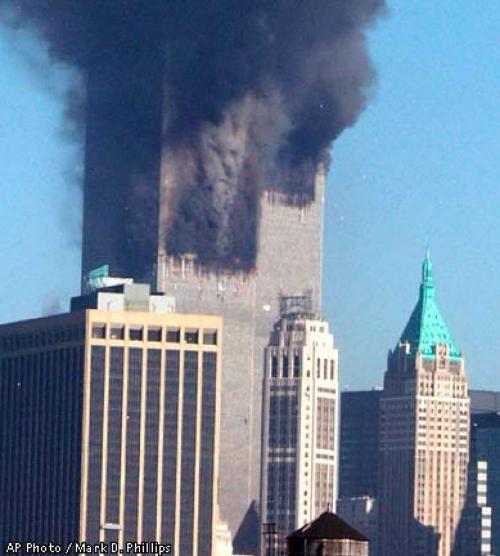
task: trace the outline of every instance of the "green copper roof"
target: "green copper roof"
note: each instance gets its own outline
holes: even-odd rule
[[[434,344],[445,344],[450,347],[450,357],[460,357],[460,353],[452,338],[450,333],[437,305],[435,298],[435,289],[432,271],[432,263],[428,251],[423,264],[422,273],[422,282],[420,286],[419,299],[405,328],[400,338],[401,343],[409,342],[412,355],[419,352],[425,357],[435,357],[434,348]]]

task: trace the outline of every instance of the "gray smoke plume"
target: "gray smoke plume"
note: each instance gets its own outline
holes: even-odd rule
[[[63,311],[61,301],[61,297],[57,295],[53,294],[47,294],[44,298],[42,304],[42,316],[49,316],[62,313]]]
[[[22,25],[34,29],[47,41],[52,58],[78,68],[89,83],[87,110],[98,123],[87,122],[87,135],[98,134],[106,139],[106,160],[95,162],[96,155],[87,154],[87,174],[92,174],[97,163],[105,177],[98,184],[110,202],[125,198],[119,224],[136,238],[124,247],[124,258],[138,257],[138,251],[146,252],[155,239],[148,236],[148,225],[158,212],[159,174],[154,168],[162,148],[168,149],[175,192],[164,238],[168,253],[192,252],[207,266],[249,269],[255,264],[259,197],[263,188],[274,187],[284,192],[291,202],[307,203],[314,197],[313,174],[318,164],[327,162],[329,146],[345,128],[353,125],[365,106],[374,75],[368,58],[365,31],[385,9],[385,0],[4,0],[1,14],[10,25]],[[70,113],[77,118],[86,111],[76,109],[74,99],[73,95]]]

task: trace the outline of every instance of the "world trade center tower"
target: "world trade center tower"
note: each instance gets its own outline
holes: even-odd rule
[[[127,60],[130,67],[120,68],[118,63],[108,64],[105,52],[88,76],[86,128],[82,278],[92,269],[108,263],[114,275],[130,277],[150,283],[154,289],[175,297],[178,312],[222,315],[224,326],[222,356],[220,472],[220,516],[228,522],[233,537],[235,552],[257,554],[259,544],[259,477],[264,350],[274,322],[279,317],[279,295],[294,296],[310,292],[313,311],[321,311],[322,237],[325,173],[322,167],[311,176],[312,192],[307,200],[293,199],[272,183],[259,189],[258,204],[259,225],[256,229],[256,259],[251,268],[215,268],[200,261],[194,253],[169,252],[166,223],[170,218],[173,204],[172,169],[174,153],[168,148],[164,131],[164,121],[168,103],[163,85],[160,57],[137,61]],[[125,82],[120,78],[124,70],[136,77]],[[188,223],[195,230],[197,225],[195,221]]]

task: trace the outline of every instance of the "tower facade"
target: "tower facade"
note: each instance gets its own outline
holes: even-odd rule
[[[367,391],[345,391],[341,393],[340,444],[339,492],[339,498],[377,497],[378,466],[380,427],[379,411],[381,392],[380,388]]]
[[[284,551],[286,535],[296,528],[309,522],[326,508],[334,508],[337,497],[338,447],[338,353],[327,323],[307,314],[291,313],[284,315],[275,325],[265,356],[262,474],[262,522],[276,527],[278,550]]]
[[[491,554],[498,554],[500,550],[500,414],[496,413],[473,414],[471,418],[471,440],[470,444],[471,456],[471,473],[475,472],[473,467],[478,467],[481,462],[486,468],[486,486],[482,491],[478,490],[478,494],[485,498],[487,493],[486,503],[491,509]],[[483,499],[478,502],[485,502]]]
[[[213,556],[217,518],[218,451],[219,433],[221,319],[213,316],[175,314],[166,296],[149,294],[149,285],[129,284],[73,300],[72,313],[0,326],[0,499],[0,545],[9,541],[68,544],[72,541],[103,542],[130,552],[137,550],[126,543],[138,543],[144,553],[156,552],[153,542],[172,545],[172,554]]]
[[[488,501],[488,463],[484,461],[479,461],[472,456],[469,465],[467,492],[467,498],[463,509],[452,556],[467,556],[471,555],[488,556],[493,555],[492,548],[492,508]]]
[[[449,556],[454,546],[456,533],[465,499],[469,448],[469,398],[463,357],[453,341],[436,303],[431,261],[428,254],[423,265],[423,273],[418,302],[395,349],[389,353],[388,364],[381,401],[379,484],[380,556]]]
[[[281,291],[298,294],[311,289],[314,311],[320,311],[324,190],[325,175],[322,169],[315,175],[313,196],[303,202],[282,193],[271,184],[262,193],[259,199],[256,266],[250,272],[217,271],[204,267],[191,255],[173,256],[168,253],[164,224],[170,220],[174,199],[171,156],[163,142],[162,123],[168,106],[160,76],[161,57],[135,61],[131,52],[133,70],[106,63],[106,54],[95,66],[89,78],[87,112],[82,269],[84,278],[92,268],[109,263],[113,273],[149,283],[158,290],[175,296],[180,312],[221,315],[230,334],[226,335],[223,349],[221,431],[221,516],[229,523],[236,549],[242,553],[257,553],[259,536],[257,508],[259,497],[262,396],[262,356],[271,329],[279,315],[278,300]],[[138,100],[135,95],[142,90],[144,83],[148,83],[148,93]],[[124,84],[121,76],[126,69],[132,80]],[[110,100],[103,115],[103,97]],[[106,94],[110,89],[117,90],[116,94]],[[124,103],[131,109],[123,110]]]

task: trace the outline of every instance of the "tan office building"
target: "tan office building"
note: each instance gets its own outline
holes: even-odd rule
[[[128,284],[99,291],[73,300],[71,313],[0,326],[0,501],[0,542],[16,539],[65,544],[73,540],[123,544],[127,542],[172,544],[172,555],[213,556],[217,501],[219,434],[221,318],[173,313],[173,299],[150,293],[148,285]],[[155,544],[142,545],[143,553],[154,553]]]
[[[465,499],[469,444],[469,397],[463,357],[453,341],[436,303],[431,261],[427,254],[423,267],[423,275],[419,299],[395,350],[390,352],[381,401],[381,425],[379,482],[380,556],[450,556],[454,546],[456,533]]]

